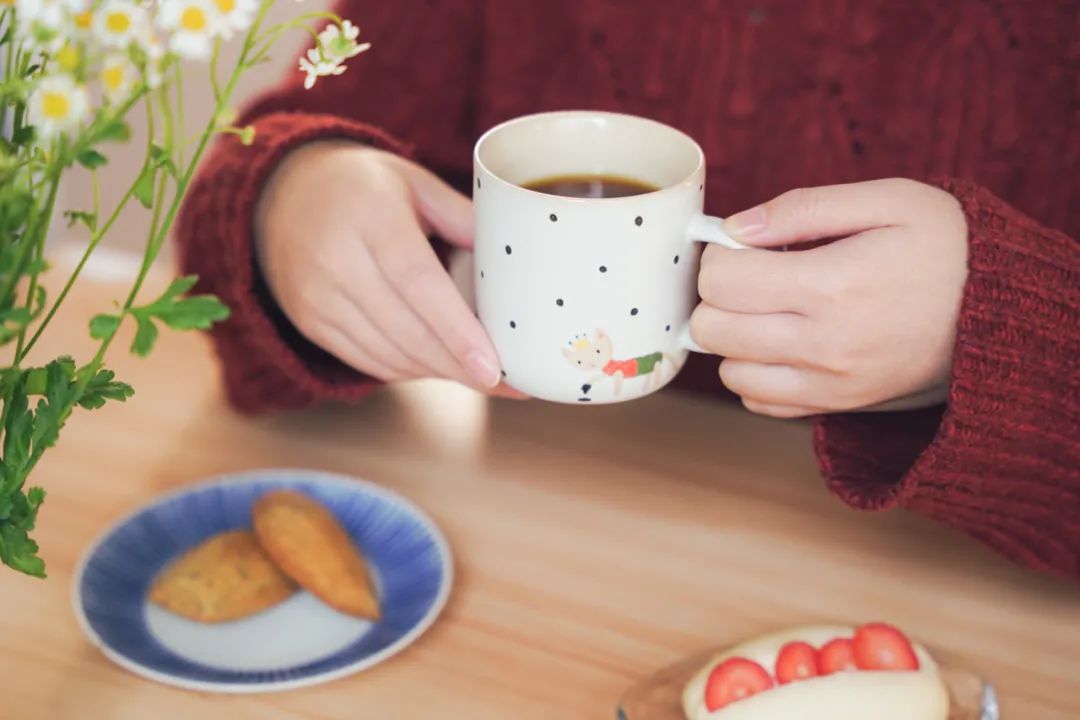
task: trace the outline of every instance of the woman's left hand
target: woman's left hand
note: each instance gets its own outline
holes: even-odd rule
[[[724,227],[735,240],[760,248],[774,248],[836,237],[835,242],[789,251],[731,250],[712,245],[704,253],[699,279],[701,302],[691,320],[692,337],[704,348],[725,358],[720,367],[720,378],[752,411],[784,418],[847,410],[916,408],[941,403],[945,398],[961,299],[967,272],[967,225],[959,204],[950,194],[931,186],[906,179],[885,180],[794,190],[728,218]]]

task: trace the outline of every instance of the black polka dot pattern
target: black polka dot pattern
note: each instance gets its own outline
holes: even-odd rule
[[[564,306],[564,301],[562,298],[558,298],[557,300],[556,298],[556,304],[559,308]]]
[[[477,184],[477,188],[480,189],[481,187],[481,181],[479,177],[478,176],[476,180]]]
[[[506,245],[505,247],[505,251],[508,256],[512,253],[512,249],[510,245]]]
[[[509,324],[511,328],[512,329],[516,329],[517,326],[515,321],[511,320]]]
[[[673,264],[678,264],[679,260],[679,255],[675,255],[673,260]]]
[[[607,271],[607,267],[603,265],[602,264],[599,268],[599,272],[604,273],[608,272]]]
[[[557,222],[558,219],[556,214],[552,213],[549,216],[549,220],[552,222]]]
[[[669,323],[665,328],[665,332],[670,332],[671,328],[671,326]]]
[[[635,225],[639,227],[643,225],[643,219],[640,215],[635,218]]]
[[[639,310],[637,309],[639,308],[633,307],[630,312],[631,316],[635,316],[638,315]]]
[[[485,273],[486,272],[482,271],[480,273],[480,278],[483,279],[485,278]]]

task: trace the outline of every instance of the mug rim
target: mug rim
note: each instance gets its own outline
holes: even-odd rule
[[[544,120],[555,120],[560,118],[587,117],[618,118],[656,126],[676,135],[689,142],[696,154],[696,162],[693,169],[678,181],[648,192],[629,196],[598,198],[563,196],[558,196],[558,200],[582,203],[600,202],[627,202],[657,195],[677,189],[686,184],[702,171],[705,161],[704,151],[698,142],[688,134],[672,126],[654,119],[634,114],[600,110],[578,110],[545,111],[516,117],[497,124],[486,131],[479,137],[474,146],[473,155],[475,164],[489,176],[504,185],[526,193],[551,198],[550,194],[540,192],[506,180],[485,164],[481,158],[481,151],[484,144],[490,137],[515,125]]]

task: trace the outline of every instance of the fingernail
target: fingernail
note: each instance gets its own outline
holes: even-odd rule
[[[484,388],[493,388],[499,384],[501,376],[499,369],[491,362],[486,354],[480,351],[472,351],[466,358],[466,369],[473,378]]]
[[[744,237],[760,232],[766,227],[766,211],[763,205],[740,212],[727,218],[724,222],[724,228],[730,234],[735,236]]]

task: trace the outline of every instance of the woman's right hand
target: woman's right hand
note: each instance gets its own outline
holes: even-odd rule
[[[345,141],[311,143],[290,153],[272,174],[255,213],[256,258],[272,294],[288,318],[308,339],[363,373],[386,382],[433,376],[452,379],[485,391],[497,388],[501,377],[500,365],[492,342],[440,262],[426,234],[433,232],[455,247],[472,248],[473,220],[471,202],[421,167],[395,155]]]

